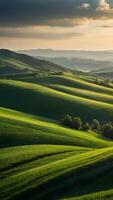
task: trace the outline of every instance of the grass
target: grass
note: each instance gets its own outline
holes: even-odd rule
[[[56,85],[49,85],[49,87],[65,93],[80,97],[93,100],[98,101],[100,101],[106,103],[113,104],[113,97],[112,95],[104,94],[96,92],[94,92],[90,90],[83,89],[79,89],[71,87],[59,85],[55,84]]]
[[[3,178],[0,187],[1,195],[3,199],[21,199],[25,198],[30,199],[55,199],[64,198],[67,196],[76,196],[87,193],[91,193],[96,190],[98,190],[102,188],[107,189],[111,189],[112,185],[112,178],[113,172],[112,168],[113,164],[113,147],[103,149],[91,151],[83,152],[79,154],[71,155],[64,153],[64,158],[60,157],[56,160],[51,160],[51,156],[49,156],[48,163],[44,163],[43,156],[42,158],[33,158],[30,164],[30,168],[25,164],[28,160],[21,164],[17,162],[16,169],[11,164],[11,168],[7,168],[13,171],[11,171]],[[111,174],[108,176],[109,172]],[[109,182],[107,181],[109,177]],[[13,160],[12,153],[11,155]],[[8,158],[11,159],[11,157]],[[75,188],[76,185],[76,190]]]
[[[48,86],[52,84],[53,85],[57,85],[55,84],[59,85],[66,86],[74,88],[90,90],[90,91],[97,92],[104,94],[113,95],[113,89],[111,88],[106,87],[98,85],[94,83],[93,84],[93,80],[92,78],[92,82],[88,80],[81,77],[74,76],[70,74],[65,73],[63,76],[56,76],[58,75],[50,76],[40,77],[36,78],[28,79],[25,78],[26,83],[27,82],[31,82],[43,85],[48,85]]]
[[[5,65],[9,65],[19,70],[23,70],[27,67],[28,67],[25,63],[18,61],[14,59],[6,59],[2,60],[1,64],[2,68],[5,62]]]
[[[14,200],[26,199],[30,200],[41,199],[52,199],[79,198],[88,194],[97,192],[102,190],[103,188],[107,190],[111,189],[112,185],[112,168],[113,164],[112,160],[113,156],[113,143],[98,137],[98,134],[88,133],[73,130],[63,127],[55,121],[23,113],[8,109],[0,108],[0,142],[1,146],[0,155],[0,176],[1,180],[0,187],[0,195],[2,199],[9,200],[16,199]]]
[[[50,75],[52,76],[33,77],[29,78],[23,74],[21,77],[24,82],[13,80],[0,80],[0,163],[0,198],[4,200],[45,200],[70,200],[111,199],[113,198],[113,142],[104,138],[100,135],[92,132],[86,132],[70,129],[61,125],[58,121],[65,113],[80,116],[85,120],[89,121],[94,118],[100,119],[102,121],[106,121],[113,120],[113,89],[93,84],[91,78],[76,77],[70,74],[65,74],[62,76]]]
[[[112,146],[113,143],[109,141],[105,141],[104,139],[98,137],[91,133],[87,133],[66,128],[61,126],[61,125],[54,122],[45,120],[42,118],[37,117],[18,112],[1,108],[0,111],[0,127],[1,125],[0,133],[1,141],[0,139],[0,144],[1,148],[5,147],[21,145],[44,144],[56,144],[63,145],[80,146],[92,148],[100,148],[105,147]]]
[[[0,100],[0,106],[13,109],[32,114],[40,115],[40,116],[53,119],[58,119],[58,120],[67,113],[79,116],[88,121],[94,118],[96,118],[102,121],[112,121],[113,117],[113,105],[110,103],[101,102],[99,101],[68,94],[63,92],[60,92],[50,88],[49,87],[31,83],[27,83],[18,81],[7,80],[1,80],[0,83],[0,93],[2,94]],[[105,88],[105,90],[112,91],[112,89]]]
[[[26,70],[30,72],[40,70],[38,71],[45,72],[51,72],[68,71],[66,69],[56,64],[52,63],[48,61],[37,59],[33,57],[27,55],[21,54],[19,54],[15,52],[8,50],[1,49],[0,52],[0,74],[8,75],[9,74],[21,73],[22,69],[24,74]]]

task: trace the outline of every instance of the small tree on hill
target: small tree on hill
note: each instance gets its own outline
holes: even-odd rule
[[[98,132],[101,128],[100,123],[97,119],[93,119],[92,126],[91,124],[92,130],[97,130]]]
[[[79,130],[82,128],[82,122],[81,118],[77,117],[74,117],[72,120],[72,128]]]
[[[88,124],[87,122],[83,124],[83,131],[89,131],[90,129],[90,127],[89,122]]]
[[[102,128],[102,132],[103,136],[108,138],[113,139],[113,127],[111,123],[107,123],[109,124],[105,124]]]
[[[72,123],[72,117],[68,114],[64,116],[61,120],[62,124],[66,126],[69,126],[70,127]]]

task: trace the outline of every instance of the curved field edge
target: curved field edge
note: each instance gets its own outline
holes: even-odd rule
[[[55,76],[57,75],[52,76],[38,77],[34,78],[34,77],[30,79],[25,79],[25,82],[38,83],[36,84],[45,85],[55,85],[68,86],[72,88],[82,89],[86,90],[85,89],[90,91],[99,93],[111,95],[112,97],[113,93],[113,89],[108,87],[106,87],[92,83],[88,81],[86,80],[88,79],[83,80],[81,77],[73,76],[69,77],[71,76],[68,74],[66,76],[66,74],[62,76]],[[24,79],[23,80],[24,82]]]
[[[0,184],[0,195],[2,199],[9,200],[18,200],[22,199],[33,200],[40,200],[77,199],[75,200],[90,199],[112,199],[113,195],[113,146],[113,142],[105,140],[97,134],[91,132],[87,133],[66,128],[52,119],[60,119],[61,115],[66,113],[82,116],[86,115],[83,119],[97,118],[104,121],[113,119],[113,110],[112,101],[113,89],[102,87],[95,84],[89,83],[79,78],[75,80],[73,77],[60,77],[56,76],[47,78],[40,77],[37,83],[40,85],[8,80],[7,83],[0,81],[0,89],[5,98],[2,100],[2,96],[1,94],[0,105],[17,110],[30,113],[27,114],[3,108],[0,108],[0,149],[0,163],[0,179],[2,180]],[[41,117],[35,116],[30,114],[39,114]],[[43,105],[44,112],[40,111]],[[9,98],[8,104],[6,104],[7,98]],[[98,113],[101,112],[101,114],[98,118]],[[30,104],[27,102],[29,97]],[[54,112],[51,111],[51,105]],[[50,88],[54,86],[54,90]],[[46,108],[49,104],[50,108]],[[61,114],[61,108],[63,109]],[[63,112],[67,109],[65,113]]]
[[[38,115],[52,119],[60,119],[65,113],[69,113],[74,115],[78,115],[84,119],[89,121],[94,118],[96,118],[102,121],[112,121],[113,117],[113,105],[111,104],[106,103],[92,100],[79,97],[68,94],[54,90],[47,87],[35,84],[28,83],[16,81],[7,80],[7,82],[3,81],[0,81],[0,93],[2,93],[2,95],[0,99],[0,106],[25,112]]]
[[[59,160],[48,163],[42,166],[36,166],[33,168],[20,171],[16,174],[12,174],[7,177],[3,178],[0,188],[1,196],[6,199],[15,199],[13,198],[20,199],[25,198],[34,200],[38,198],[39,199],[56,199],[69,197],[75,196],[79,196],[82,194],[95,192],[95,190],[100,191],[103,189],[111,189],[113,186],[112,180],[113,170],[112,171],[113,165],[113,148],[107,148],[91,151],[84,153],[79,154],[81,155],[76,155]],[[108,181],[109,178],[109,183]]]
[[[5,177],[12,173],[19,173],[19,169],[21,172],[23,168],[23,170],[30,169],[36,167],[38,167],[57,160],[63,159],[66,157],[71,157],[71,156],[79,154],[93,150],[90,148],[69,146],[55,145],[29,145],[27,146],[13,147],[1,149],[0,152],[0,161],[1,165],[0,166],[1,178]]]
[[[0,125],[1,123],[0,135],[1,141],[0,139],[0,144],[2,148],[5,147],[20,145],[36,144],[57,144],[64,145],[79,146],[93,148],[101,148],[111,146],[113,145],[113,142],[104,140],[93,133],[88,133],[80,131],[73,130],[62,126],[61,125],[49,120],[45,119],[19,112],[7,109],[1,108],[0,109]]]
[[[70,86],[64,86],[55,84],[51,85],[53,84],[48,84],[48,88],[49,87],[56,90],[69,94],[71,94],[71,95],[80,97],[92,100],[99,101],[106,103],[113,104],[113,96],[108,94],[104,94],[97,92],[95,92],[90,90],[78,88],[68,87]]]

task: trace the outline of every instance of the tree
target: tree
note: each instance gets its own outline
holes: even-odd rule
[[[78,117],[74,117],[72,120],[72,128],[79,130],[82,128],[82,120]]]
[[[101,126],[100,127],[100,123],[97,119],[93,119],[92,125],[91,126],[93,130],[95,130],[99,131]]]
[[[89,122],[88,124],[87,122],[83,124],[83,131],[89,131],[90,129],[90,127]]]
[[[62,124],[66,126],[69,126],[70,127],[72,123],[72,117],[68,114],[64,116],[61,120]]]
[[[113,139],[113,127],[111,123],[107,123],[109,124],[105,124],[102,128],[102,132],[103,136],[108,138]]]

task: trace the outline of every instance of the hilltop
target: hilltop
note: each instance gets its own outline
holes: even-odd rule
[[[5,49],[1,49],[0,52],[0,75],[16,74],[19,73],[25,73],[42,72],[53,72],[66,71],[66,69],[62,67],[61,66],[48,61],[38,59],[27,55],[21,54]]]

